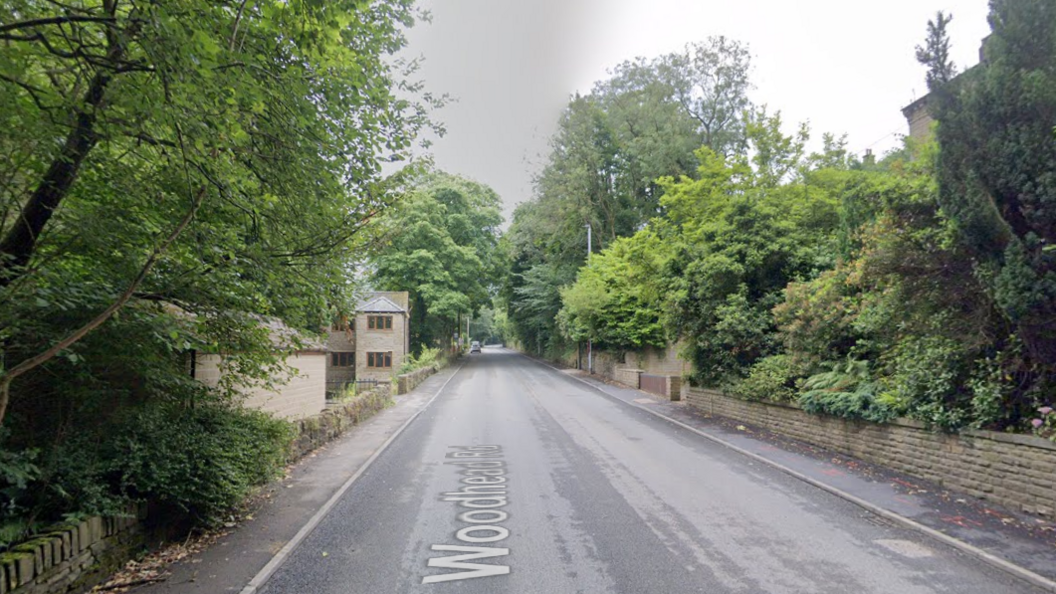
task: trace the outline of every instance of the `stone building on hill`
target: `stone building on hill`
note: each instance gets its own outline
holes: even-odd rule
[[[902,109],[902,113],[906,119],[909,128],[908,137],[918,141],[924,141],[929,137],[934,119],[929,108],[930,93],[917,99]],[[985,63],[985,49],[988,37],[982,40],[979,50],[979,64],[968,69],[976,68]]]

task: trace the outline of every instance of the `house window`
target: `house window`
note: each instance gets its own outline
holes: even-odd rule
[[[393,318],[392,316],[370,315],[368,318],[368,329],[373,330],[392,330],[392,324]]]
[[[332,358],[331,362],[333,367],[350,367],[355,365],[355,352],[334,352],[330,354]]]
[[[367,368],[373,368],[388,369],[392,367],[392,352],[367,352]]]

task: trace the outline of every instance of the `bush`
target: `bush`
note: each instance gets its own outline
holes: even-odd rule
[[[971,352],[963,345],[950,339],[939,336],[910,336],[897,343],[891,354],[891,374],[887,380],[895,399],[903,405],[910,417],[921,421],[928,425],[948,430],[960,428],[969,422],[972,405],[972,393],[962,388],[969,380],[971,368]]]
[[[880,423],[891,421],[898,416],[898,411],[879,396],[880,384],[872,379],[867,362],[848,359],[847,363],[829,363],[830,371],[816,374],[804,381],[805,392],[799,395],[798,402],[805,411],[814,414],[823,414],[852,419],[857,419]]]
[[[97,430],[78,430],[45,452],[0,449],[0,543],[14,541],[42,525],[64,519],[75,519],[91,515],[115,515],[125,512],[128,501],[147,501],[167,512],[166,521],[185,519],[196,525],[215,526],[241,504],[254,488],[282,474],[293,426],[259,411],[249,410],[208,399],[193,406],[158,402],[128,408]]]
[[[730,391],[736,397],[752,401],[790,402],[796,400],[796,383],[806,375],[806,369],[795,361],[790,355],[782,354],[762,358],[751,368],[747,377],[734,385]]]
[[[438,348],[423,347],[422,351],[417,355],[410,354],[403,362],[396,375],[405,374],[423,368],[433,366],[438,368],[442,366],[442,351]]]
[[[789,283],[784,292],[784,300],[773,308],[773,312],[780,336],[787,352],[797,359],[815,365],[827,360],[843,356],[850,352],[860,337],[854,326],[854,318],[859,314],[857,301],[848,282],[849,271],[845,265],[838,269],[825,271],[816,278],[809,281]]]
[[[34,450],[15,452],[0,450],[0,550],[11,543],[16,542],[35,528],[35,523],[31,515],[32,504],[28,487],[40,477],[40,470],[36,463],[38,452]],[[1,429],[0,431],[0,437],[4,437]]]
[[[127,418],[108,456],[112,473],[119,477],[118,491],[132,499],[144,499],[174,508],[205,525],[214,525],[239,505],[250,493],[252,488],[279,476],[285,463],[288,446],[292,438],[292,426],[263,412],[212,403],[191,408],[169,405],[144,408]]]

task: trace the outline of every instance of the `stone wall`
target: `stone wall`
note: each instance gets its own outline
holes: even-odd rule
[[[352,426],[361,422],[387,407],[391,400],[391,389],[387,385],[361,392],[346,402],[332,402],[327,404],[327,408],[320,414],[297,421],[298,436],[291,445],[288,458],[292,462],[339,436]]]
[[[647,347],[639,351],[628,351],[619,355],[612,353],[599,351],[595,351],[595,373],[606,378],[637,389],[645,389],[649,384],[649,391],[676,401],[681,398],[682,377],[690,370],[690,364],[677,356],[682,346],[679,342],[662,349]],[[643,382],[643,376],[656,376],[664,379],[657,381]]]
[[[60,594],[84,592],[99,584],[143,548],[144,536],[138,512],[131,508],[128,516],[112,518],[93,517],[76,524],[57,525],[6,553],[0,554],[0,594]]]
[[[687,387],[683,391],[684,398],[691,405],[708,414],[734,419],[932,481],[952,490],[958,491],[1017,510],[1051,517],[1056,509],[1056,443],[1032,436],[966,430],[956,435],[931,432],[918,422],[903,420],[888,424],[876,424],[808,414],[794,406],[752,402],[726,397],[719,391]]]
[[[638,389],[640,386],[640,375],[644,372],[642,369],[620,368],[616,368],[614,380],[622,384]]]
[[[639,351],[630,351],[625,354],[625,367],[642,369],[646,374],[680,377],[684,376],[691,370],[690,363],[679,358],[678,354],[682,347],[682,343],[675,343],[661,350],[653,347],[646,347]]]
[[[408,393],[422,383],[427,378],[437,372],[437,368],[432,366],[421,368],[406,374],[403,374],[397,377],[397,394],[402,395]]]

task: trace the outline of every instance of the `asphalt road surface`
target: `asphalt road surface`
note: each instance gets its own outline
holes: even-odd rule
[[[268,594],[499,593],[701,593],[964,594],[1037,593],[1036,589],[916,533],[893,526],[851,504],[642,411],[606,397],[573,378],[510,351],[488,348],[472,356],[437,398],[366,471],[260,591]]]

